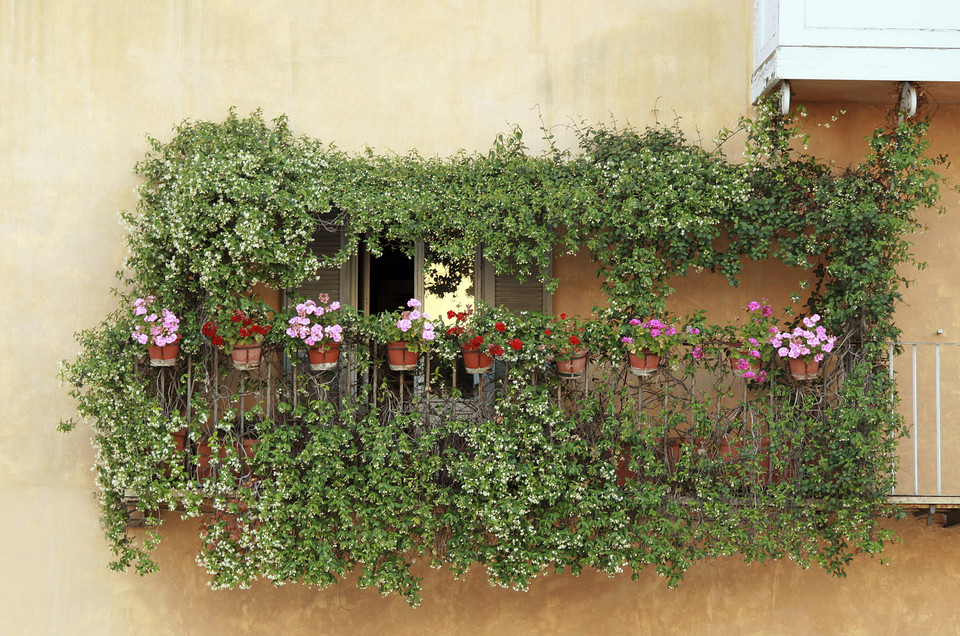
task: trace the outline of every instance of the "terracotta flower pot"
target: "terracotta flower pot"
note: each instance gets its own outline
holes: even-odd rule
[[[644,478],[645,465],[638,466],[638,470],[631,470],[632,450],[628,444],[622,442],[617,462],[617,484],[622,487],[630,481],[638,481]],[[654,440],[654,450],[658,458],[662,459],[663,465],[668,472],[674,472],[680,458],[681,448],[681,438],[658,438]],[[648,471],[652,474],[660,471]]]
[[[171,434],[174,439],[175,447],[177,452],[177,456],[181,465],[183,464],[183,454],[186,446],[187,428],[183,428],[177,431],[176,431]],[[165,468],[164,472],[164,476],[168,478],[171,476],[171,465],[168,463]]]
[[[746,452],[753,452],[747,450],[747,441],[741,438],[729,439],[724,437],[720,442],[717,450],[719,458],[726,464],[731,465],[732,473],[750,483],[761,485],[770,483],[772,475],[770,465],[769,438],[761,437],[757,452],[758,458],[755,463],[748,466],[742,465],[740,457]]]
[[[173,366],[179,353],[181,336],[177,333],[177,339],[172,343],[164,346],[148,345],[149,362],[150,366],[161,367]]]
[[[231,352],[234,367],[239,370],[250,370],[259,366],[262,349],[262,344],[259,343],[251,345],[238,345],[234,347]]]
[[[468,374],[480,374],[489,372],[492,369],[493,359],[489,354],[477,349],[469,349],[462,346],[463,364]]]
[[[408,371],[416,369],[418,356],[418,352],[407,350],[407,342],[392,342],[387,344],[388,364],[390,369],[396,371]]]
[[[584,348],[576,348],[571,354],[569,351],[556,359],[556,363],[558,374],[563,377],[575,377],[581,375],[584,371],[586,367],[588,350]]]
[[[794,379],[801,381],[812,379],[816,377],[819,371],[820,361],[812,361],[806,362],[802,360],[789,358],[788,363],[790,372]]]
[[[198,447],[198,458],[196,463],[198,479],[205,480],[214,476],[216,472],[210,461],[212,453],[208,440],[204,439]],[[260,440],[245,438],[239,442],[234,443],[233,447],[240,459],[241,466],[240,475],[234,470],[234,478],[249,472],[248,462],[254,455],[254,447]],[[223,446],[219,449],[218,456],[221,461],[227,457],[228,451],[228,446]]]
[[[637,475],[636,471],[630,469],[630,463],[632,459],[631,447],[625,443],[621,443],[621,452],[617,459],[617,467],[616,471],[617,479],[617,485],[623,487],[628,480],[637,480]]]
[[[313,347],[308,350],[308,357],[312,371],[328,371],[337,368],[340,352],[340,343],[328,343],[320,347]]]
[[[733,353],[729,359],[732,369],[740,373],[748,371],[759,371],[761,364],[761,359],[748,355],[744,355],[737,353]],[[748,362],[748,368],[742,368],[739,366],[739,362],[742,358]]]
[[[638,354],[628,353],[628,357],[631,373],[637,376],[647,376],[653,374],[658,370],[660,362],[660,356],[645,350]]]

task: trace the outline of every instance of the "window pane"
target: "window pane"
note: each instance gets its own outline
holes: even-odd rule
[[[474,275],[473,258],[451,263],[441,263],[435,262],[427,266],[424,276],[425,290],[424,309],[431,317],[438,318],[445,317],[448,310],[453,309],[464,309],[474,303]]]

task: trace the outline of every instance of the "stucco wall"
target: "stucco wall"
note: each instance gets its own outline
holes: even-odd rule
[[[898,524],[906,543],[890,549],[890,567],[858,559],[846,581],[798,569],[790,563],[746,567],[734,559],[698,564],[676,592],[650,572],[636,582],[593,575],[546,577],[526,593],[492,589],[477,572],[462,583],[424,569],[425,605],[419,609],[345,585],[322,592],[296,587],[210,592],[191,556],[196,552],[196,524],[172,520],[160,552],[161,574],[145,578],[106,571],[108,556],[98,525],[88,427],[62,437],[54,428],[75,406],[56,382],[57,362],[76,351],[71,334],[98,321],[112,306],[113,273],[125,257],[117,212],[134,207],[132,165],[145,154],[144,132],[165,139],[174,123],[185,118],[221,120],[232,104],[242,115],[260,106],[270,118],[286,112],[295,130],[354,151],[368,145],[400,152],[415,148],[425,155],[488,148],[495,135],[517,122],[536,148],[541,115],[563,144],[573,142],[566,125],[581,118],[646,124],[679,116],[688,134],[708,138],[748,109],[752,1],[599,1],[351,2],[0,0],[0,233],[7,247],[0,251],[0,348],[6,364],[1,365],[0,488],[0,632],[93,634],[164,633],[537,632],[877,633],[901,624],[903,631],[937,631],[956,622],[958,547],[953,532],[908,521]],[[933,329],[934,315],[951,317],[948,329],[958,333],[955,312],[929,312],[926,298],[955,309],[950,280],[956,257],[946,237],[957,235],[956,222],[936,219],[938,232],[918,237],[918,248],[937,261],[909,294],[908,331]],[[954,114],[935,130],[937,150],[952,152],[960,138]],[[867,109],[848,132],[854,139],[877,113]],[[829,151],[846,158],[846,138],[838,131]],[[567,289],[584,291],[596,284],[590,275]],[[766,284],[761,270],[744,294]],[[717,303],[717,292],[706,283],[704,300]]]

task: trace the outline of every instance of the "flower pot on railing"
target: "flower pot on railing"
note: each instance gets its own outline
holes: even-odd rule
[[[750,354],[749,349],[743,350],[741,342],[735,342],[727,346],[727,357],[732,369],[739,372],[759,370],[761,365],[761,359]]]
[[[211,463],[212,451],[208,440],[204,439],[198,446],[198,457],[196,463],[198,480],[205,480],[214,476],[216,472],[214,467]],[[245,438],[238,442],[231,444],[240,459],[240,472],[234,471],[234,477],[238,477],[249,472],[249,461],[254,455],[254,446],[260,441],[257,439]],[[219,449],[218,456],[221,462],[227,457],[229,446],[225,445]]]
[[[807,361],[800,359],[789,358],[788,361],[789,370],[793,378],[799,381],[805,381],[815,378],[819,373],[820,362],[815,360]]]
[[[481,374],[489,372],[492,369],[493,359],[491,355],[476,348],[470,348],[462,346],[463,363],[467,373],[472,374]]]
[[[258,367],[260,362],[262,347],[262,343],[258,343],[250,345],[237,345],[232,348],[231,353],[231,357],[235,368],[239,370],[250,370]]]
[[[340,352],[340,343],[327,343],[319,347],[313,347],[308,350],[308,357],[312,371],[329,371],[335,369],[338,364]]]
[[[178,458],[181,465],[183,464],[183,458],[184,450],[186,446],[187,428],[183,428],[172,433],[176,450],[176,457]],[[165,466],[164,475],[167,479],[170,477],[172,472],[170,462]]]
[[[758,444],[752,444],[746,440],[738,437],[731,439],[723,437],[718,444],[717,451],[719,459],[730,467],[731,474],[744,480],[744,482],[759,485],[769,484],[772,478],[770,453],[769,449],[770,441],[768,437],[761,437]],[[750,455],[752,451],[756,451],[756,457],[751,464],[745,464],[744,455]]]
[[[646,350],[638,354],[632,353],[628,353],[628,359],[631,373],[637,376],[647,376],[656,372],[659,367],[660,361],[660,356]]]
[[[178,333],[176,339],[173,343],[168,344],[164,346],[150,345],[148,347],[149,362],[150,366],[161,367],[173,366],[179,353],[181,336]]]
[[[585,371],[587,360],[588,350],[584,348],[576,348],[571,353],[567,353],[562,357],[556,359],[557,372],[562,377],[575,377],[580,375]]]
[[[416,369],[418,356],[418,352],[408,350],[406,342],[389,342],[387,346],[388,365],[391,370],[396,371],[410,371]]]

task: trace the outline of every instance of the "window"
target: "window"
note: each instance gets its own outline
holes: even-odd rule
[[[365,312],[374,314],[403,306],[410,297],[423,299],[426,312],[435,317],[443,316],[448,309],[470,305],[476,297],[493,306],[502,305],[513,311],[534,311],[552,314],[552,298],[540,280],[530,279],[521,283],[516,277],[496,273],[491,263],[477,255],[473,264],[435,265],[429,272],[426,267],[428,247],[420,243],[415,246],[412,260],[399,246],[385,246],[382,255],[375,257],[363,249],[342,268],[323,268],[314,280],[306,281],[294,291],[306,298],[316,299],[321,292],[329,293],[331,299],[355,306]],[[332,231],[327,223],[333,223],[336,214],[331,213],[323,216],[309,248],[318,256],[333,256],[346,242],[342,232]]]

